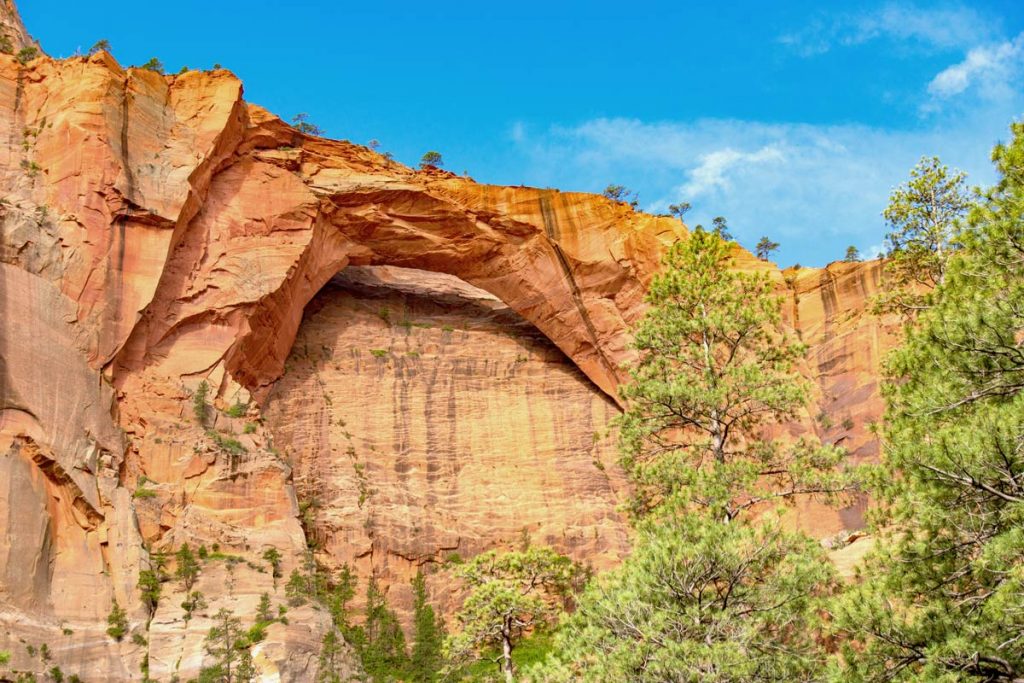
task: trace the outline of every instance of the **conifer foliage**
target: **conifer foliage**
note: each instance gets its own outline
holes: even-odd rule
[[[837,637],[848,644],[835,679],[857,681],[1017,681],[1024,678],[1024,320],[1024,124],[1017,123],[1011,144],[997,146],[992,156],[1001,179],[970,212],[966,228],[954,237],[960,247],[943,268],[928,307],[889,364],[884,465],[876,472],[874,494],[883,506],[878,521],[883,541],[866,568],[866,581],[851,592],[836,609]]]

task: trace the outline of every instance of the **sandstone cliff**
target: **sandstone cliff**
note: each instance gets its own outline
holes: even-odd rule
[[[311,542],[327,566],[353,562],[362,577],[378,574],[401,609],[409,604],[407,579],[420,567],[431,571],[430,594],[446,610],[454,597],[441,563],[447,556],[518,544],[523,533],[603,569],[628,553],[628,529],[616,509],[625,487],[604,429],[613,414],[631,325],[642,312],[642,294],[666,246],[687,233],[677,220],[633,212],[628,206],[591,195],[484,185],[438,170],[414,171],[360,146],[303,135],[242,97],[241,83],[226,70],[167,75],[121,67],[108,53],[65,60],[0,58],[0,467],[0,649],[13,653],[13,669],[39,671],[55,663],[86,680],[141,680],[143,664],[156,680],[194,676],[204,659],[202,640],[217,609],[228,606],[248,623],[261,593],[284,599],[261,554],[272,547],[282,551],[286,576]],[[866,315],[864,303],[880,286],[877,262],[773,273],[787,298],[786,319],[810,346],[805,372],[818,386],[816,404],[793,430],[813,429],[826,440],[846,444],[858,459],[873,457],[877,448],[865,428],[880,412],[876,382],[879,357],[893,342],[893,323]],[[265,680],[309,680],[327,617],[305,606],[274,626],[254,653]],[[183,543],[217,548],[197,581],[209,606],[186,621],[180,584],[167,581],[155,611],[146,608],[136,587],[140,572]],[[801,522],[821,537],[860,525],[857,509],[836,512],[810,507],[800,510]],[[131,633],[120,643],[106,635],[106,617],[114,601],[128,609]],[[213,388],[208,424],[198,423],[191,398],[204,380]],[[738,250],[738,267],[773,268]],[[52,663],[29,651],[48,642]]]

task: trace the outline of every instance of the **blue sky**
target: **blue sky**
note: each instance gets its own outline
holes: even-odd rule
[[[612,182],[637,190],[642,208],[657,211],[679,200],[695,206],[687,221],[708,223],[714,215],[726,215],[736,238],[749,247],[764,233],[781,243],[779,264],[821,265],[840,257],[849,243],[868,253],[880,248],[886,228],[880,216],[889,193],[921,155],[936,154],[980,185],[992,181],[989,150],[1024,113],[1024,2],[1009,0],[965,4],[932,2],[634,2],[569,1],[299,2],[194,2],[157,3],[20,0],[24,21],[50,55],[67,56],[105,37],[122,64],[139,64],[156,55],[171,70],[222,64],[243,78],[247,98],[287,118],[304,111],[331,136],[363,143],[376,138],[399,159],[413,165],[428,148],[441,151],[450,170],[469,173],[479,181],[597,192]]]

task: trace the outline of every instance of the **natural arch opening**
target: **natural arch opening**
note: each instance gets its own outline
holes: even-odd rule
[[[308,303],[283,375],[270,392],[263,410],[276,444],[291,464],[308,534],[333,564],[352,563],[363,577],[373,574],[392,587],[392,604],[401,610],[412,603],[407,581],[426,563],[442,563],[452,555],[469,557],[487,548],[519,544],[524,535],[600,567],[613,565],[628,550],[627,523],[615,510],[625,494],[612,440],[594,437],[618,411],[617,406],[538,330],[495,297],[450,275],[402,268],[352,266],[341,271]],[[447,581],[433,582],[440,608],[447,609]]]

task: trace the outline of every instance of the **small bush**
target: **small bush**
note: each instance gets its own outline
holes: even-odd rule
[[[243,429],[243,434],[251,434],[257,431],[257,427],[256,423],[249,422],[251,423],[246,423]]]
[[[126,611],[120,607],[115,599],[107,619],[108,625],[107,634],[117,641],[121,641],[127,632],[128,627],[128,623]]]
[[[431,167],[441,168],[444,164],[442,155],[436,151],[427,151],[422,157],[420,163],[420,168],[425,169]]]
[[[151,499],[157,497],[157,491],[150,489],[144,487],[144,485],[140,485],[133,493],[133,498],[138,499]]]
[[[317,136],[324,136],[324,130],[318,126],[309,121],[308,113],[299,113],[293,117],[292,124],[296,130],[303,134]]]
[[[139,67],[139,68],[153,71],[160,74],[164,74],[164,66],[161,61],[157,57],[153,57]]]
[[[248,403],[236,402],[225,411],[225,414],[233,418],[243,417],[246,413],[248,409]]]
[[[388,351],[385,349],[371,349],[370,352],[374,357],[380,358],[384,357],[388,355]]]
[[[0,34],[0,53],[6,54],[10,54],[14,52],[13,44],[9,36],[4,34]]]
[[[28,46],[21,49],[17,54],[16,58],[18,62],[24,65],[36,58],[39,53],[38,49],[32,46]]]
[[[141,647],[145,647],[149,644],[146,638],[139,633],[135,633],[132,637],[132,642],[136,645]]]
[[[89,49],[87,54],[90,56],[102,51],[110,53],[111,49],[111,43],[106,39],[102,39],[98,41]]]

